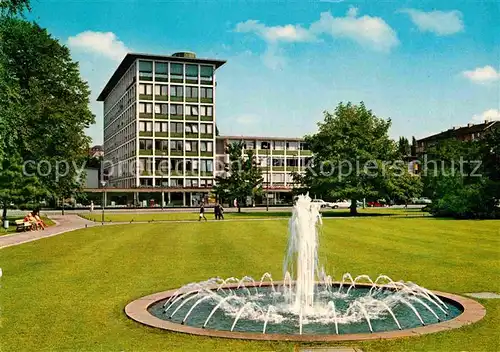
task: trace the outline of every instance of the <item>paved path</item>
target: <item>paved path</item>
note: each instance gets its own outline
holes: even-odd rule
[[[50,217],[56,224],[45,229],[45,230],[21,232],[18,232],[2,236],[0,236],[0,249],[25,243],[57,235],[66,232],[86,227],[87,226],[94,226],[98,224],[82,218],[76,215],[67,215],[63,216],[59,215],[55,215]]]

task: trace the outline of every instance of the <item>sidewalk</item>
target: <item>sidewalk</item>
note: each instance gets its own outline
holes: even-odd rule
[[[25,243],[57,235],[66,232],[78,229],[97,225],[98,224],[74,215],[54,215],[50,217],[55,223],[55,225],[49,227],[44,230],[35,231],[19,232],[6,235],[0,237],[0,249]]]

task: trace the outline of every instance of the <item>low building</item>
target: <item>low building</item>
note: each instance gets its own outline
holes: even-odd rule
[[[454,139],[462,141],[473,141],[482,138],[489,129],[496,128],[500,125],[500,121],[485,121],[484,123],[476,124],[468,124],[465,126],[451,128],[446,131],[423,138],[416,141],[416,151],[417,155],[421,155],[425,153],[428,148],[436,144],[437,142],[450,139]]]

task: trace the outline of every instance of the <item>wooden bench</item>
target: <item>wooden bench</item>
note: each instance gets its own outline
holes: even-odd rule
[[[18,219],[20,220],[15,220],[16,227],[16,231],[25,231],[30,230],[32,229],[32,225],[30,222],[26,222],[22,219]]]

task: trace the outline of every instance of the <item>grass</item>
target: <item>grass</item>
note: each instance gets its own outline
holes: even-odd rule
[[[286,242],[287,220],[274,221],[136,224],[98,227],[76,231],[0,251],[3,274],[0,291],[1,315],[0,339],[2,350],[49,351],[293,351],[296,344],[285,342],[250,342],[193,336],[152,329],[129,320],[123,312],[124,306],[138,297],[216,276],[224,277],[249,275],[258,278],[268,270],[277,280],[281,275],[282,259]],[[500,291],[499,278],[500,221],[454,221],[429,218],[367,217],[357,219],[333,219],[325,221],[320,240],[320,259],[329,273],[339,279],[342,273],[378,275],[383,272],[396,280],[403,279],[415,282],[428,288],[457,293],[484,291]],[[355,345],[366,351],[495,351],[500,348],[500,300],[480,300],[487,310],[487,316],[478,323],[455,330],[413,338],[367,342],[341,343],[340,346]]]
[[[137,222],[164,221],[179,221],[198,220],[198,211],[194,210],[190,212],[172,212],[167,211],[163,212],[131,213],[113,213],[105,212],[104,222],[128,222],[133,221]],[[382,208],[369,208],[365,209],[359,209],[360,216],[386,216],[390,215],[409,216],[426,216],[427,214],[418,209]],[[225,219],[269,218],[288,218],[290,215],[290,211],[247,211],[243,210],[241,213],[233,212],[224,212]],[[323,217],[345,217],[350,216],[349,211],[345,209],[338,209],[334,210],[326,210],[322,212]],[[80,216],[92,221],[101,222],[102,216],[101,212],[97,211],[93,213],[81,213]],[[205,215],[209,220],[214,218],[213,209],[208,208]]]
[[[21,219],[21,217],[6,217],[9,221],[9,228],[7,229],[1,228],[0,232],[0,236],[13,233],[16,232],[16,227],[15,220]],[[55,224],[52,220],[45,216],[41,216],[41,218],[47,226],[52,226]]]

